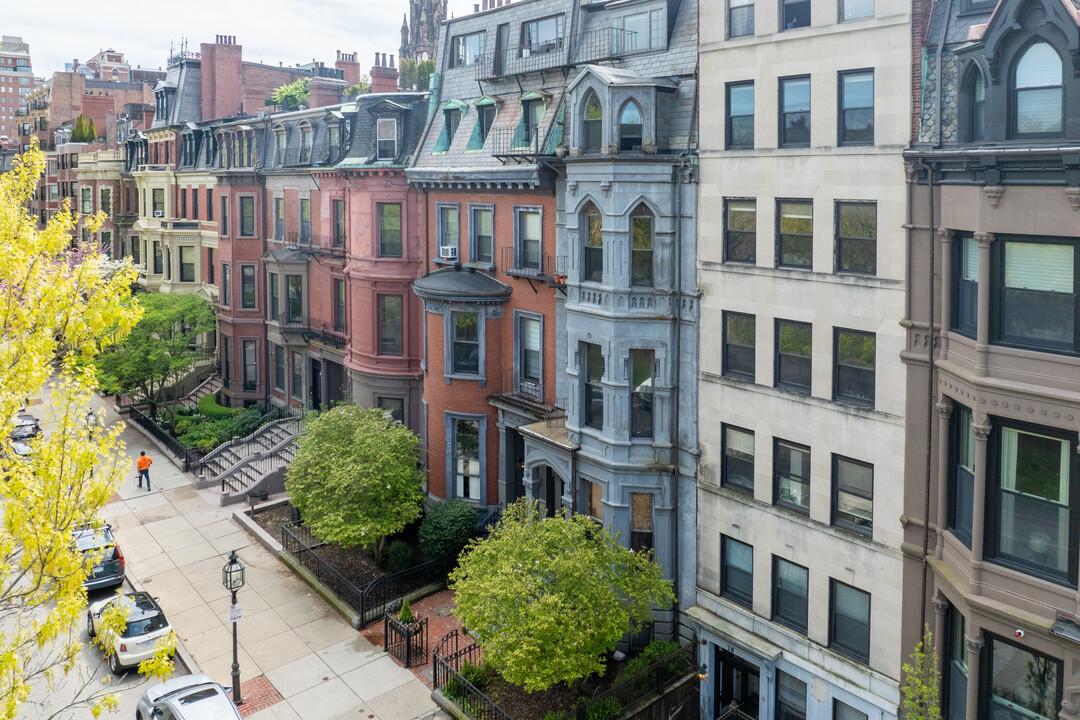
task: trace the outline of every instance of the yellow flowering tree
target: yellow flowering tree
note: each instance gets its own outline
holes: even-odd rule
[[[85,246],[70,252],[76,217],[66,206],[42,228],[27,206],[46,161],[35,145],[12,171],[0,176],[0,319],[0,720],[15,718],[34,687],[54,688],[62,677],[77,667],[86,594],[82,582],[95,559],[78,553],[71,538],[74,527],[99,522],[98,515],[119,484],[124,460],[118,426],[102,427],[101,418],[90,421],[90,400],[97,387],[93,359],[104,345],[128,334],[141,313],[129,292],[135,273],[129,263],[119,264],[102,256],[96,247]],[[39,394],[49,399],[36,410],[49,432],[31,441],[30,455],[15,453],[10,437],[19,408]],[[92,691],[90,705],[94,715],[115,704],[115,697]],[[100,226],[101,216],[88,221],[92,233]]]

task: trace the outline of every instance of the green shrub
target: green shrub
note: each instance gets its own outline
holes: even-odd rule
[[[179,417],[188,417],[195,416],[199,414],[199,410],[195,407],[181,406],[177,406],[174,410],[176,415]]]
[[[452,499],[434,504],[426,514],[419,528],[419,539],[425,558],[429,560],[446,555],[458,555],[475,531],[478,514],[472,505],[461,499]]]
[[[391,572],[399,572],[413,566],[413,550],[407,543],[400,539],[396,539],[390,544],[387,553],[387,566]]]
[[[664,657],[672,656],[681,648],[677,642],[666,640],[654,640],[636,657],[628,661],[616,678],[615,683],[621,682],[641,673]],[[681,676],[691,669],[691,660],[684,655],[671,657],[664,667],[669,675],[675,677]]]
[[[198,411],[211,420],[218,420],[228,418],[242,412],[240,409],[223,407],[218,404],[216,396],[212,393],[201,398],[198,403]]]
[[[408,597],[404,597],[401,607],[398,614],[398,621],[407,625],[415,621],[415,616],[411,609]]]
[[[559,711],[551,710],[544,715],[543,720],[564,720],[568,717],[568,713],[564,711]]]
[[[586,720],[614,720],[622,714],[622,707],[615,698],[609,697],[596,702],[588,708],[586,715]]]
[[[462,677],[477,689],[481,690],[487,686],[495,677],[495,669],[488,663],[483,661],[478,665],[468,662],[462,664],[460,671]]]

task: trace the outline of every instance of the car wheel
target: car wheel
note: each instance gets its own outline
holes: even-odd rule
[[[94,638],[96,634],[95,631],[92,616],[92,614],[89,610],[87,613],[87,633],[89,638]]]
[[[114,654],[110,655],[109,662],[109,666],[112,673],[116,675],[121,675],[125,669],[120,664],[117,656],[114,651]]]

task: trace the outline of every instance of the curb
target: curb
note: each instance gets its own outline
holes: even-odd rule
[[[186,649],[183,644],[178,635],[177,636],[176,652],[174,660],[184,667],[186,674],[198,674],[200,671],[194,659]],[[129,576],[125,573],[126,579],[135,592],[146,592],[152,596],[152,592],[146,590],[136,578]]]
[[[361,616],[346,603],[341,600],[312,573],[289,553],[282,549],[277,556],[280,561],[288,567],[301,579],[305,582],[355,629],[361,629],[363,625]]]
[[[234,521],[250,534],[265,548],[273,554],[277,555],[284,551],[281,543],[265,530],[253,519],[252,508],[238,508],[233,510],[232,517]],[[258,511],[271,509],[289,503],[289,497],[284,497],[256,505],[254,510]]]

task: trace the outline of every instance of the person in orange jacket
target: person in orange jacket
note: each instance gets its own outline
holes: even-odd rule
[[[146,482],[146,487],[147,491],[150,491],[150,487],[149,468],[153,461],[150,457],[146,456],[145,451],[141,451],[140,456],[137,460],[136,464],[138,472],[138,487],[142,488],[142,480],[145,476]]]

